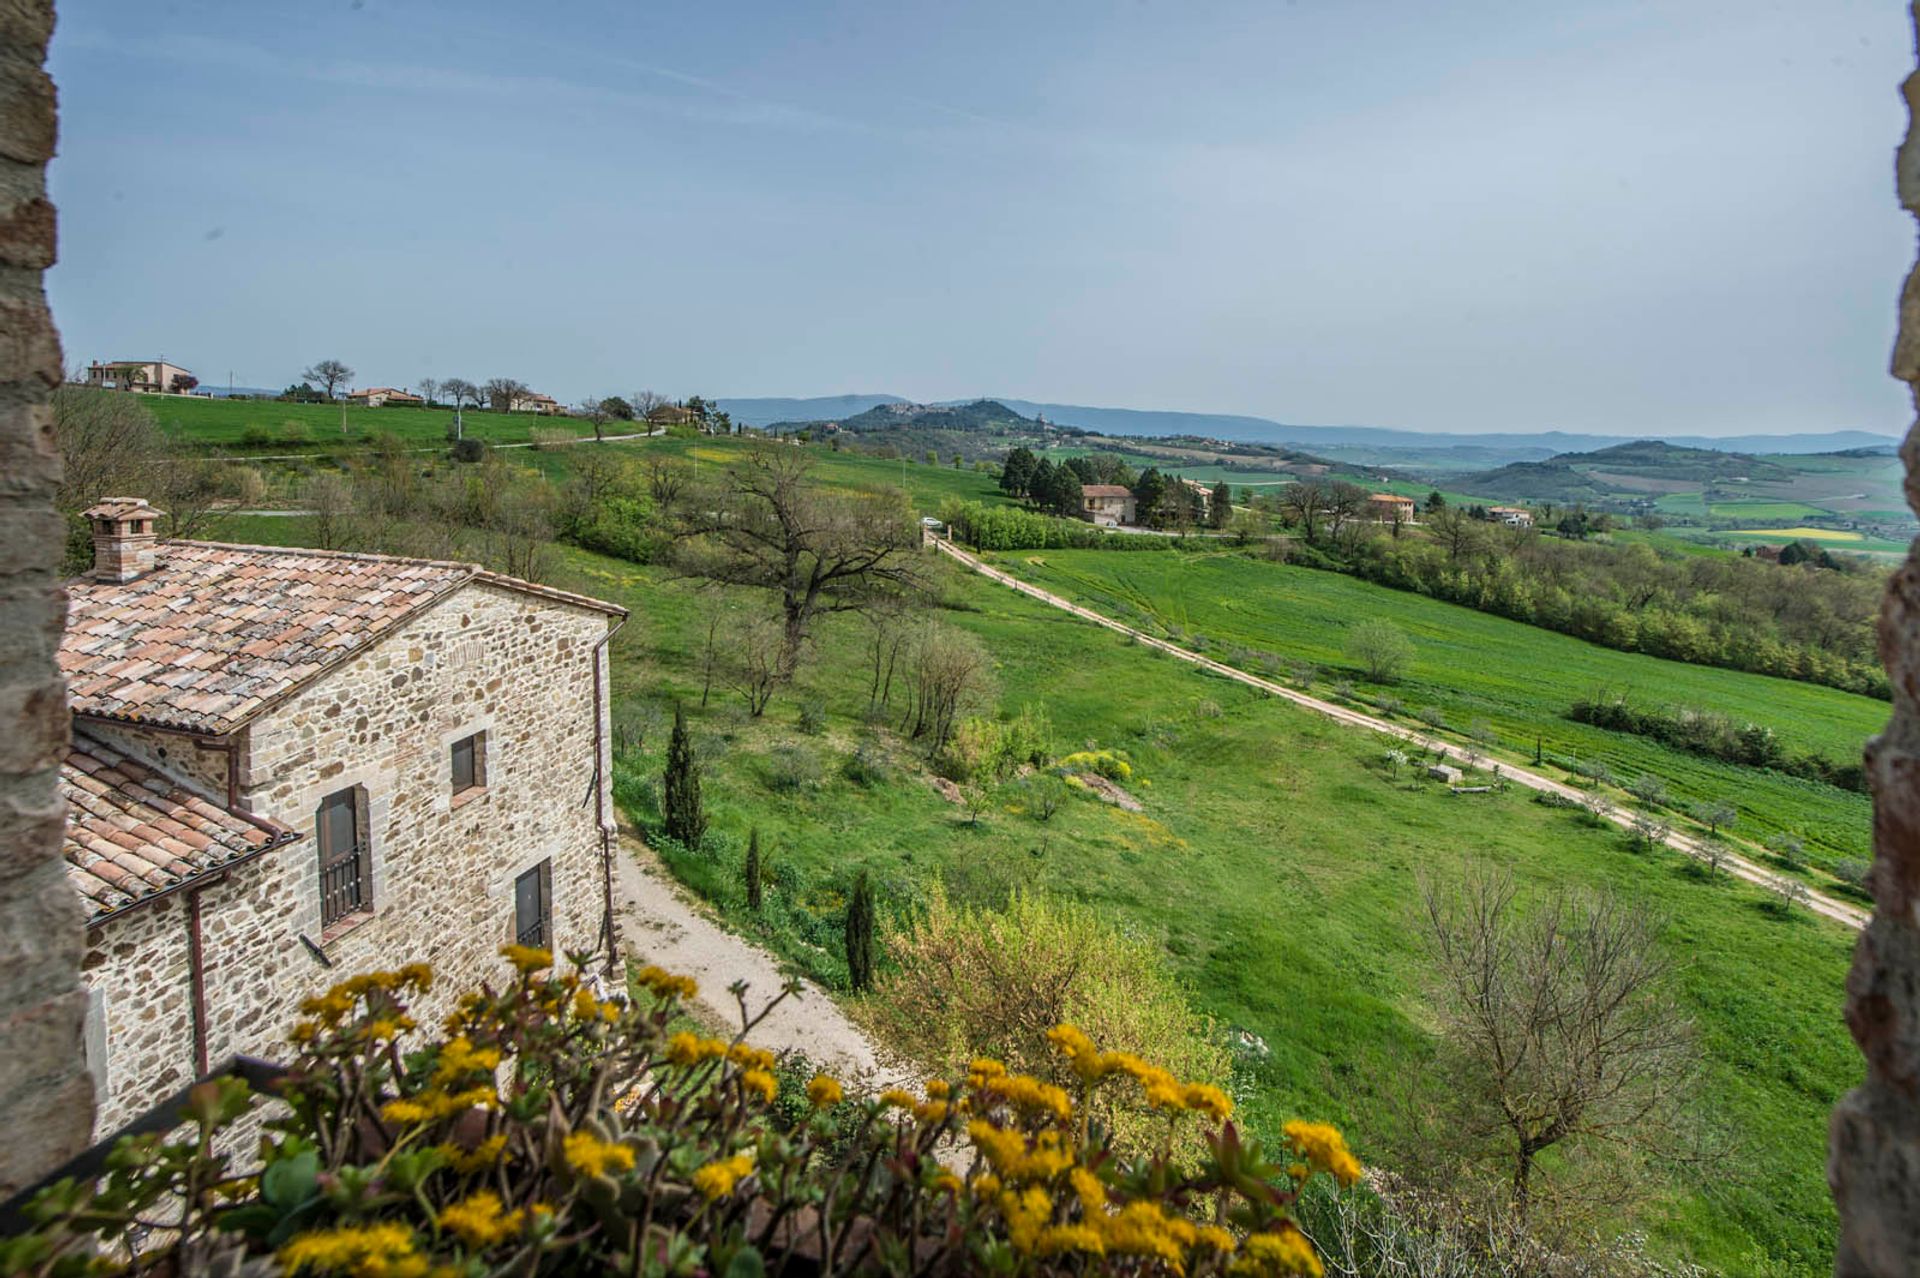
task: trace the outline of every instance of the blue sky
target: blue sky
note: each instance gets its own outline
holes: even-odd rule
[[[1448,431],[1568,429],[1627,434],[1906,428],[1902,393],[1884,374],[1898,286],[1914,237],[1891,192],[1891,153],[1904,123],[1896,86],[1913,62],[1902,6],[1888,2],[1424,3],[1200,0],[688,3],[110,3],[66,3],[51,60],[62,95],[63,143],[53,171],[63,258],[48,282],[70,361],[166,355],[212,382],[281,386],[318,357],[344,358],[367,384],[412,385],[424,376],[517,377],[564,400],[640,389],[728,396],[889,392],[923,400],[979,395]]]

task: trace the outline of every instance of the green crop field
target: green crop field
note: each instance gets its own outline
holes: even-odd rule
[[[1455,797],[1440,786],[1386,773],[1380,741],[1174,661],[932,560],[944,621],[978,634],[994,660],[999,712],[1044,706],[1061,750],[1098,742],[1133,756],[1138,815],[1076,797],[1046,824],[1023,812],[1017,786],[991,794],[977,826],[933,791],[921,761],[902,743],[867,724],[862,622],[844,617],[824,623],[797,683],[755,721],[723,685],[702,708],[698,649],[713,598],[667,581],[662,571],[563,548],[554,584],[626,602],[635,618],[614,648],[617,713],[683,703],[709,762],[706,791],[715,833],[704,852],[671,855],[671,867],[727,918],[833,988],[845,985],[837,928],[851,874],[871,870],[890,914],[907,912],[937,880],[961,900],[993,904],[1018,884],[1090,902],[1122,926],[1158,941],[1204,1012],[1263,1039],[1271,1054],[1246,1060],[1234,1083],[1249,1126],[1259,1134],[1298,1114],[1346,1124],[1364,1157],[1381,1136],[1380,1083],[1417,1066],[1430,1049],[1415,909],[1418,875],[1456,876],[1472,863],[1510,866],[1529,893],[1557,886],[1606,887],[1672,919],[1668,942],[1683,965],[1683,997],[1708,1058],[1707,1096],[1737,1149],[1711,1172],[1654,1173],[1658,1203],[1648,1227],[1657,1250],[1735,1272],[1819,1273],[1830,1265],[1835,1221],[1822,1176],[1826,1111],[1861,1071],[1837,1014],[1852,937],[1811,917],[1770,918],[1756,889],[1697,878],[1676,854],[1634,852],[1622,837],[1529,801],[1522,791]],[[1048,554],[1048,573],[1084,558],[1203,584],[1194,596],[1211,595],[1229,556]],[[654,816],[665,735],[658,723],[643,745],[619,757],[614,778],[623,809],[643,821]],[[769,902],[759,917],[745,911],[739,859],[748,829],[759,828],[769,859]],[[305,520],[234,517],[222,535],[251,541],[298,543]],[[842,770],[858,741],[876,742],[888,774],[857,785]],[[848,480],[875,473],[870,459],[823,456],[822,474]],[[1493,619],[1382,591],[1403,610],[1436,607],[1470,628]],[[796,729],[797,708],[812,701],[825,711],[817,736]],[[1831,724],[1809,737],[1831,745],[1850,735]],[[1336,575],[1283,573],[1356,588]],[[766,601],[734,594],[741,615]],[[1585,646],[1518,626],[1551,645]],[[1549,663],[1565,655],[1551,646],[1531,655]]]
[[[1508,754],[1529,757],[1537,739],[1548,753],[1606,764],[1623,783],[1646,773],[1664,780],[1679,802],[1726,800],[1741,810],[1740,835],[1754,839],[1782,831],[1798,834],[1819,864],[1869,855],[1869,805],[1865,796],[1794,777],[1719,762],[1674,750],[1651,740],[1577,724],[1563,717],[1574,700],[1599,688],[1623,691],[1644,706],[1688,705],[1771,726],[1790,751],[1818,752],[1839,760],[1857,759],[1866,737],[1884,726],[1889,708],[1882,702],[1820,686],[1620,652],[1506,619],[1328,572],[1265,563],[1231,551],[1121,556],[1093,550],[1001,555],[1001,567],[1138,626],[1205,638],[1215,656],[1232,645],[1317,664],[1328,684],[1341,678],[1363,683],[1358,665],[1343,652],[1346,630],[1363,617],[1389,618],[1412,638],[1416,656],[1403,681],[1387,691],[1405,702],[1409,714],[1436,706],[1456,730],[1483,719]]]
[[[179,443],[237,455],[332,452],[362,447],[379,435],[391,435],[410,445],[424,447],[444,444],[453,410],[400,407],[365,408],[328,404],[300,404],[258,400],[229,400],[174,396],[140,395],[165,435]],[[468,409],[463,416],[465,435],[491,443],[528,442],[533,428],[564,430],[574,434],[592,434],[586,423],[529,414],[492,413]]]

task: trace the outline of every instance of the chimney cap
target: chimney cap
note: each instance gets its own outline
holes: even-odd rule
[[[148,505],[144,498],[134,497],[106,497],[82,513],[85,518],[101,521],[119,521],[131,519],[155,519],[166,513]]]

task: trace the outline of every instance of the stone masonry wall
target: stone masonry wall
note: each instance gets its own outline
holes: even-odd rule
[[[1880,621],[1880,650],[1892,684],[1893,708],[1890,725],[1868,745],[1867,759],[1874,797],[1874,859],[1870,879],[1876,912],[1858,944],[1847,984],[1846,1021],[1868,1064],[1865,1083],[1842,1100],[1831,1121],[1829,1177],[1842,1223],[1835,1270],[1843,1278],[1890,1278],[1920,1274],[1920,554],[1918,547],[1892,578]],[[1915,267],[1902,292],[1892,373],[1914,387],[1916,407],[1920,407],[1920,267]],[[1904,208],[1920,219],[1920,76],[1918,71],[1904,86],[1911,124],[1896,161],[1896,188]],[[1915,424],[1903,445],[1908,503],[1920,513],[1920,423]],[[1920,37],[1920,12],[1915,10],[1916,35]]]
[[[44,296],[41,273],[55,260],[55,217],[45,189],[45,165],[54,152],[57,131],[54,87],[42,68],[53,25],[52,0],[0,0],[0,1134],[0,1196],[31,1183],[85,1146],[92,1115],[92,1086],[81,1059],[86,996],[78,981],[82,909],[65,880],[59,845],[64,812],[57,790],[57,770],[67,735],[65,688],[54,664],[66,603],[57,576],[65,534],[52,502],[60,471],[47,398],[61,378],[62,354]]]
[[[611,622],[606,615],[487,585],[470,585],[251,725],[242,761],[241,806],[303,832],[306,838],[250,862],[203,890],[202,911],[210,1060],[216,1063],[237,1052],[280,1059],[299,1000],[354,972],[426,960],[437,970],[435,994],[418,1009],[423,1024],[444,1014],[459,991],[508,971],[497,949],[512,938],[514,876],[544,858],[552,858],[555,928],[561,950],[597,948],[602,900],[594,775],[593,647]],[[138,1101],[186,1080],[194,1059],[187,992],[185,893],[94,927],[86,963],[107,1036],[107,1097],[98,1126],[106,1130],[142,1109]],[[329,938],[321,927],[315,814],[321,797],[352,785],[363,789],[373,856],[372,915]],[[475,731],[485,732],[484,790],[455,805],[451,791],[451,743]],[[336,965],[329,970],[300,941],[304,934]],[[92,725],[105,740],[124,746],[122,730]]]

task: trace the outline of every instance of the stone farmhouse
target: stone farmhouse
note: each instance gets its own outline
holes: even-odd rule
[[[389,387],[374,387],[348,392],[347,399],[362,406],[375,408],[390,404],[398,406],[424,406],[424,401],[422,397],[403,390]]]
[[[547,945],[562,953],[612,952],[607,643],[627,615],[619,607],[456,563],[155,538],[156,511],[137,499],[110,498],[88,511],[96,547],[93,571],[69,584],[69,620],[58,658],[68,683],[74,733],[61,778],[70,813],[64,848],[69,878],[89,914],[83,976],[89,991],[87,1054],[99,1099],[96,1132],[112,1131],[234,1053],[282,1059],[299,1003],[347,974],[419,961],[434,966],[436,995],[417,1010],[423,1022],[448,1010],[435,999],[505,973],[502,943]]]
[[[1532,511],[1525,507],[1503,506],[1493,506],[1488,511],[1490,518],[1509,527],[1520,528],[1533,528],[1534,518]]]
[[[1082,486],[1082,514],[1085,519],[1100,526],[1112,527],[1136,523],[1136,499],[1131,490],[1123,485],[1087,484]]]
[[[1412,523],[1418,506],[1412,498],[1388,493],[1373,493],[1367,497],[1367,511],[1369,518],[1382,523]]]
[[[551,397],[546,395],[530,391],[512,396],[508,405],[509,411],[516,413],[531,413],[541,415],[561,415],[564,411],[563,406]]]

